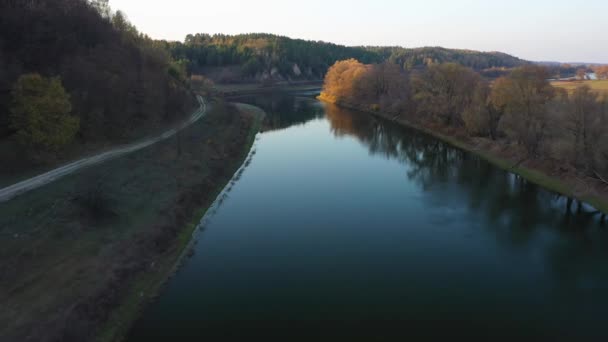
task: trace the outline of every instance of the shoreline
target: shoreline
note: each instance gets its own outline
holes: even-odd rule
[[[197,242],[196,235],[208,215],[212,213],[222,195],[230,186],[232,182],[242,171],[251,155],[252,148],[262,123],[264,111],[256,107],[248,105],[242,106],[235,104],[241,115],[252,115],[252,121],[245,142],[239,156],[233,160],[229,168],[237,170],[226,181],[218,182],[211,197],[213,201],[208,205],[195,211],[193,217],[181,230],[174,242],[175,251],[174,255],[164,259],[163,265],[160,266],[161,270],[153,274],[142,274],[132,281],[128,295],[121,306],[117,308],[110,318],[96,335],[94,341],[123,341],[128,336],[129,332],[148,306],[158,298],[164,288],[180,268],[192,255],[193,249]],[[144,292],[140,283],[146,282],[148,285]]]
[[[363,109],[358,107],[342,103],[337,103],[327,100],[320,95],[316,98],[322,102],[335,105],[341,107],[366,113],[371,115],[415,130],[431,136],[464,151],[471,153],[504,170],[515,174],[533,183],[551,191],[576,200],[587,203],[603,214],[608,214],[608,198],[593,194],[576,194],[575,185],[571,181],[562,179],[549,174],[544,170],[523,165],[528,159],[520,161],[497,155],[491,151],[471,145],[470,142],[464,141],[455,136],[436,131],[419,124],[414,123],[397,115]],[[591,187],[588,182],[584,182],[586,187]],[[567,177],[576,177],[576,175],[568,174]]]
[[[0,231],[6,238],[0,239],[0,299],[5,309],[0,311],[0,321],[6,322],[0,329],[0,340],[37,340],[118,341],[127,338],[130,329],[146,306],[159,292],[190,254],[195,241],[192,237],[202,218],[245,163],[262,123],[262,116],[258,112],[228,104],[218,98],[205,117],[174,136],[133,153],[82,170],[0,204]]]

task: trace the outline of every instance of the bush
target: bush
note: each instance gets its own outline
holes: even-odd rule
[[[78,204],[81,210],[80,214],[84,217],[96,222],[100,222],[107,219],[113,218],[116,214],[113,208],[113,203],[106,190],[106,187],[100,180],[92,185],[86,185],[85,189],[83,192],[76,196],[75,200]]]
[[[59,78],[45,78],[37,74],[27,74],[21,76],[14,85],[11,95],[12,99],[11,114],[10,113],[11,128],[15,130],[19,142],[28,147],[38,150],[51,151],[55,152],[72,141],[79,129],[79,118],[70,115],[72,107],[69,96],[63,87]]]

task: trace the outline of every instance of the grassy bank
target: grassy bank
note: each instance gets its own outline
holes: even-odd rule
[[[170,122],[149,120],[145,125],[137,127],[131,131],[130,135],[125,137],[112,139],[99,139],[94,141],[84,142],[77,140],[66,146],[56,154],[49,154],[42,157],[32,157],[24,158],[24,147],[18,143],[15,135],[0,139],[0,160],[4,163],[0,171],[0,188],[14,184],[18,182],[41,174],[79,159],[105,152],[121,146],[134,143],[160,135],[171,128],[176,127],[189,118],[191,113],[198,109],[198,104],[192,103],[191,110]]]
[[[258,129],[260,120],[258,114],[215,103],[209,115],[174,137],[141,151],[77,173],[0,205],[0,301],[4,309],[0,312],[0,340],[92,340],[113,341],[123,336],[145,302],[155,295],[184,253],[196,224],[243,161]]]
[[[193,235],[200,221],[207,213],[214,201],[220,194],[247,156],[257,133],[260,129],[264,111],[254,106],[236,104],[236,109],[250,121],[250,127],[245,135],[239,138],[245,138],[241,150],[226,161],[228,173],[224,174],[216,183],[207,199],[214,199],[210,202],[207,200],[203,207],[195,210],[190,221],[186,223],[179,233],[174,244],[174,253],[161,260],[157,272],[149,272],[139,275],[130,286],[129,294],[119,307],[115,310],[110,319],[104,326],[96,337],[97,341],[104,342],[119,341],[127,334],[132,324],[139,316],[146,303],[155,297],[161,290],[166,281],[172,276],[192,250],[194,242]]]
[[[571,173],[559,176],[549,174],[543,164],[528,160],[523,162],[513,155],[509,155],[501,152],[508,148],[490,140],[481,138],[473,139],[440,130],[436,128],[432,129],[391,114],[362,109],[346,104],[338,104],[343,107],[365,112],[423,132],[463,150],[470,152],[503,169],[518,175],[527,180],[554,192],[588,203],[604,213],[608,213],[608,197],[605,192],[595,193],[588,191],[581,192],[576,190],[581,184],[580,178]],[[325,102],[331,103],[332,101],[319,95],[318,99]],[[592,188],[593,184],[584,183],[586,188]]]

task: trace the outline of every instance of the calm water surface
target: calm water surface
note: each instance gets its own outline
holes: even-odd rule
[[[196,251],[134,328],[128,341],[173,340],[232,341],[336,341],[340,340],[391,341],[409,337],[498,338],[538,337],[553,340],[608,340],[608,229],[600,225],[600,218],[589,206],[567,208],[566,200],[432,138],[363,114],[292,96],[267,95],[240,101],[256,104],[268,112],[263,132],[258,138],[249,164],[197,235]]]

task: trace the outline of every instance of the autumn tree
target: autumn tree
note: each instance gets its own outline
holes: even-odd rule
[[[69,97],[58,78],[45,78],[37,74],[27,74],[20,77],[12,89],[11,124],[12,129],[16,130],[16,136],[20,143],[31,148],[54,152],[72,141],[79,129],[79,119],[69,114],[72,108]]]
[[[321,98],[332,103],[353,103],[360,96],[366,97],[364,89],[361,89],[361,80],[367,72],[369,67],[354,59],[351,59],[337,62],[330,68],[326,74]]]
[[[598,79],[608,79],[608,65],[602,65],[604,66],[599,66],[594,69],[595,72]]]
[[[425,71],[413,78],[412,82],[414,97],[422,114],[438,120],[444,124],[450,126],[458,126],[462,124],[462,115],[465,110],[472,105],[474,94],[473,90],[477,88],[481,81],[481,77],[473,70],[454,63],[446,63],[444,64],[432,65]]]
[[[545,68],[538,66],[531,65],[516,69],[507,77],[497,80],[492,89],[491,97],[493,106],[503,113],[504,117],[501,121],[502,128],[509,137],[524,147],[529,155],[534,157],[538,156],[540,146],[546,132],[547,124],[547,109],[546,105],[554,96],[554,90],[547,80],[548,74]]]
[[[399,65],[389,62],[385,62],[378,64],[372,65],[367,72],[367,76],[363,81],[362,87],[371,88],[363,91],[373,95],[372,101],[377,104],[379,110],[396,114],[402,114],[412,105],[411,100],[411,93],[409,81],[409,76]]]
[[[462,118],[466,128],[470,135],[477,136],[489,136],[494,139],[496,135],[496,120],[495,115],[496,111],[490,106],[489,97],[490,90],[488,86],[485,82],[480,82],[474,90],[473,88],[473,97],[471,103],[464,111],[462,115]]]
[[[582,68],[578,68],[580,69],[577,69],[576,74],[577,79],[581,80],[585,80],[586,78],[586,73],[587,75],[586,69]]]

